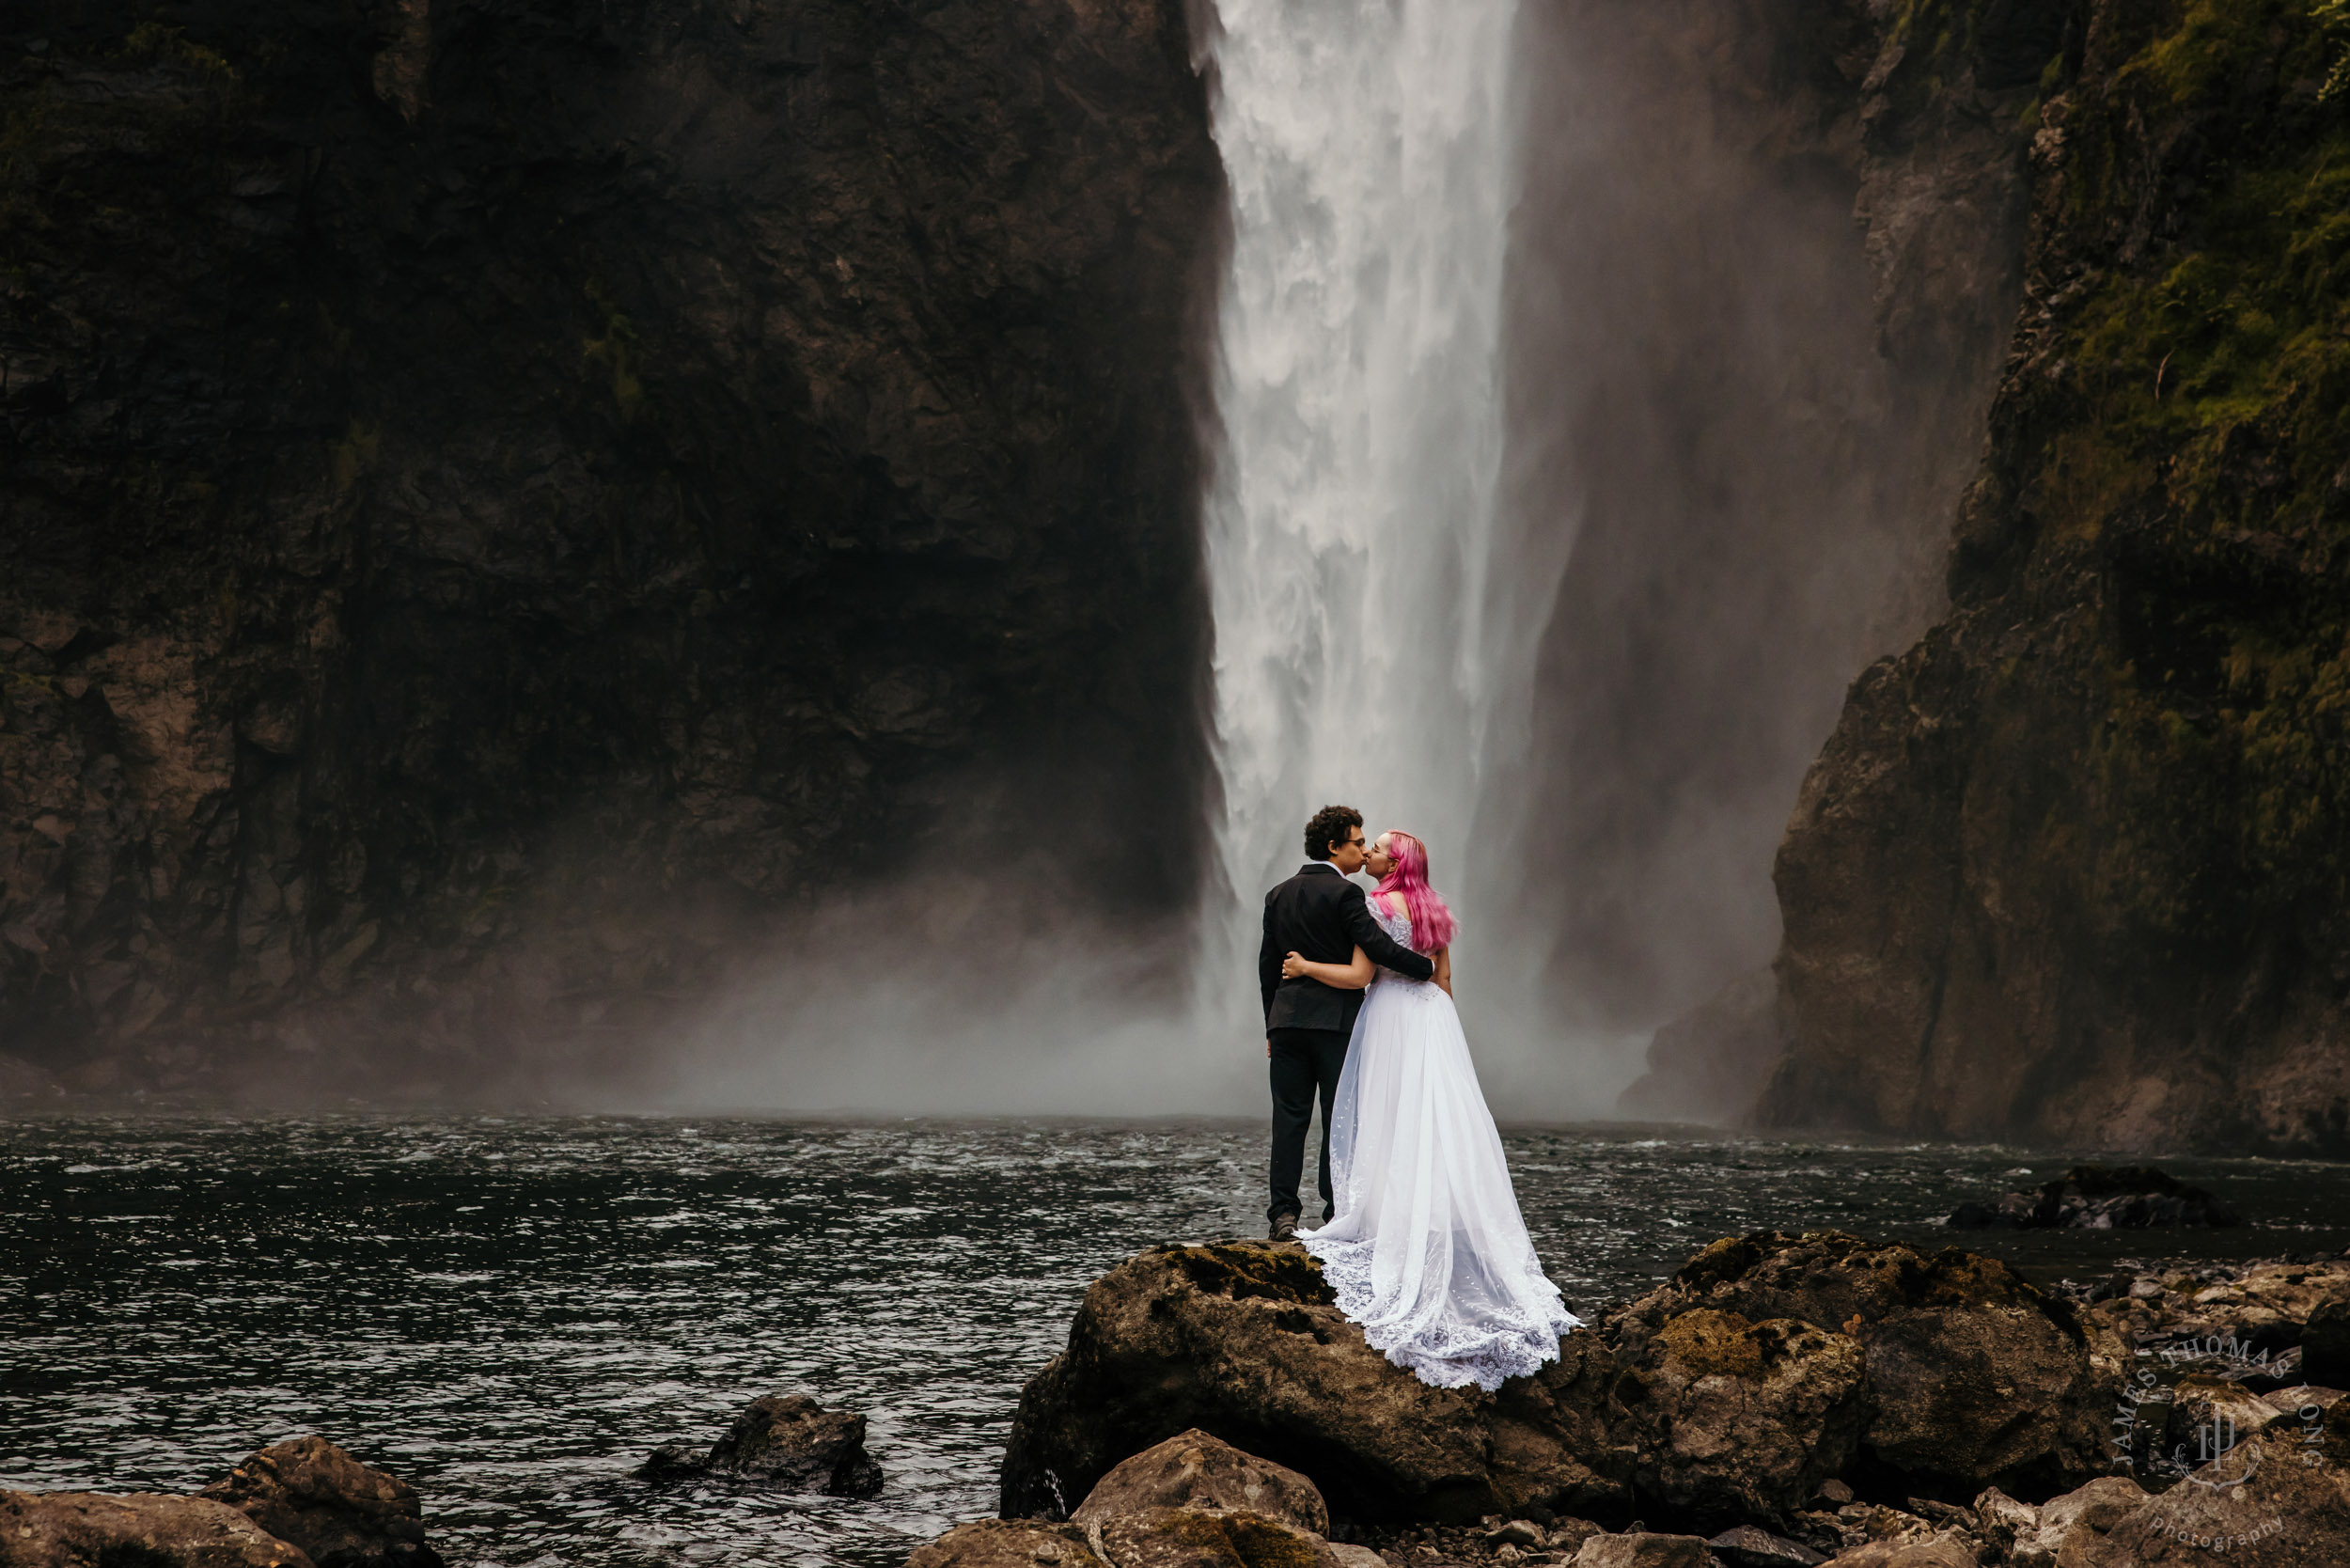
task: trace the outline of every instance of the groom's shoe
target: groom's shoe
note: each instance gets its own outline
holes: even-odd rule
[[[1299,1215],[1292,1214],[1284,1214],[1275,1217],[1271,1221],[1268,1239],[1277,1242],[1295,1241]]]

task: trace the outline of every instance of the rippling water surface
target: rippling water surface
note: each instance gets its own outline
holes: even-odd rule
[[[0,1123],[0,1485],[24,1489],[192,1490],[260,1444],[316,1430],[419,1486],[436,1543],[453,1563],[631,1565],[701,1560],[886,1567],[955,1520],[993,1512],[995,1471],[1021,1383],[1057,1351],[1088,1280],[1146,1245],[1261,1231],[1262,1127],[1237,1121],[846,1122],[601,1118],[252,1121],[149,1118]],[[2268,1162],[2167,1162],[2167,1169],[2228,1196],[2260,1224],[2233,1232],[1949,1235],[1930,1222],[1957,1201],[2060,1174],[2064,1159],[2007,1149],[1765,1141],[1609,1127],[1513,1130],[1505,1136],[1528,1220],[1554,1278],[1578,1310],[1647,1288],[1711,1237],[1763,1227],[1843,1229],[1935,1247],[1954,1239],[2008,1256],[2041,1278],[2090,1273],[2122,1254],[2260,1255],[2350,1245],[2350,1169]],[[753,1395],[790,1389],[865,1411],[888,1486],[873,1502],[779,1496],[717,1484],[653,1489],[627,1473],[658,1442],[711,1439]]]

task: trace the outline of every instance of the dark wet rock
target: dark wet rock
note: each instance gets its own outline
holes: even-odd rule
[[[1822,1554],[1804,1544],[1753,1527],[1741,1525],[1709,1539],[1708,1548],[1729,1568],[1812,1568],[1825,1560]]]
[[[1645,1355],[1617,1379],[1611,1393],[1623,1413],[1616,1435],[1636,1449],[1636,1482],[1644,1512],[1653,1500],[1673,1517],[1714,1529],[1754,1518],[1775,1518],[1800,1506],[1824,1482],[1849,1466],[1871,1411],[1861,1344],[1850,1337],[1782,1316],[1753,1324],[1735,1312],[1700,1306],[1668,1316],[1648,1339]]]
[[[1627,1309],[1627,1319],[1655,1331],[1674,1315],[1702,1307],[1757,1321],[1791,1319],[1853,1339],[1862,1355],[1869,1408],[1848,1482],[1882,1494],[1970,1497],[1989,1485],[2044,1494],[2088,1478],[2103,1467],[2107,1388],[2089,1359],[2085,1334],[2072,1308],[2041,1293],[2001,1262],[1953,1248],[1925,1255],[1904,1247],[1873,1245],[1844,1233],[1760,1233],[1715,1243],[1692,1259],[1667,1287]]]
[[[1622,1534],[1604,1534],[1588,1539],[1573,1560],[1573,1568],[1713,1568],[1705,1542],[1701,1537],[1652,1532],[1629,1532]]]
[[[1955,1229],[1979,1229],[2000,1225],[2017,1228],[2131,1229],[2181,1226],[2235,1227],[2243,1223],[2235,1209],[2203,1189],[2186,1186],[2160,1170],[2146,1167],[2109,1168],[2086,1164],[2072,1168],[2065,1177],[2044,1184],[2035,1194],[2010,1192],[1991,1206],[1970,1201],[1960,1204],[1945,1222]]]
[[[321,1436],[309,1435],[261,1449],[197,1495],[240,1510],[269,1534],[302,1548],[319,1568],[440,1568],[442,1558],[426,1543],[421,1506],[413,1486],[364,1463]]]
[[[2350,1291],[2313,1306],[2302,1326],[2299,1341],[2302,1374],[2311,1383],[2329,1388],[2350,1388]]]
[[[1566,1336],[1559,1361],[1495,1393],[1434,1389],[1389,1364],[1336,1309],[1317,1265],[1302,1249],[1261,1241],[1153,1248],[1115,1268],[1090,1287],[1072,1326],[1067,1349],[1025,1388],[1004,1459],[999,1507],[1006,1517],[1063,1515],[1120,1461],[1194,1427],[1314,1480],[1333,1513],[1345,1519],[1473,1522],[1487,1514],[1590,1513],[1622,1510],[1628,1497],[1629,1463],[1608,1433],[1606,1392],[1616,1372],[1611,1356],[1590,1332]]]
[[[780,1487],[855,1497],[875,1497],[885,1484],[882,1468],[865,1452],[866,1417],[851,1412],[826,1409],[807,1395],[766,1395],[752,1402],[706,1453],[697,1454],[687,1445],[666,1445],[654,1450],[635,1473],[641,1479],[660,1481],[716,1474],[772,1483]]]
[[[1250,1455],[1196,1428],[1121,1462],[1098,1482],[1070,1517],[1077,1524],[1098,1523],[1121,1514],[1149,1513],[1165,1507],[1258,1513],[1316,1535],[1326,1535],[1330,1528],[1328,1510],[1317,1487],[1304,1475]]]
[[[241,1511],[209,1498],[146,1494],[25,1493],[0,1490],[0,1568],[312,1568],[311,1560],[297,1546],[271,1535]]]

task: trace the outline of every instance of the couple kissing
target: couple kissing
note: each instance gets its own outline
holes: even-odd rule
[[[1324,806],[1305,828],[1306,865],[1266,895],[1259,966],[1273,1105],[1269,1224],[1273,1240],[1300,1242],[1319,1262],[1342,1310],[1390,1360],[1435,1387],[1495,1387],[1557,1357],[1559,1336],[1580,1325],[1542,1270],[1516,1203],[1498,1134],[1482,1095],[1452,998],[1451,951],[1458,922],[1430,883],[1426,845],[1413,834],[1391,829],[1366,842],[1362,814],[1348,806]],[[1300,1230],[1304,1140],[1318,1100],[1323,1118],[1319,1184],[1324,1225]],[[1352,876],[1365,870],[1380,880],[1369,897]]]

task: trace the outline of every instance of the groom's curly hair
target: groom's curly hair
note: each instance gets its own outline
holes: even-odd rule
[[[1309,860],[1327,861],[1330,857],[1330,845],[1347,840],[1350,829],[1363,827],[1363,818],[1357,809],[1343,805],[1330,805],[1324,807],[1313,816],[1305,828],[1305,852]]]

